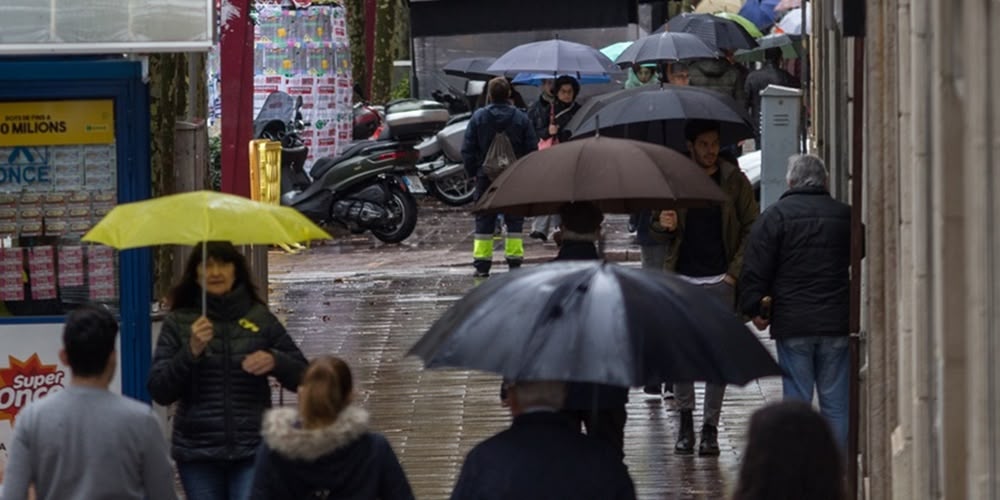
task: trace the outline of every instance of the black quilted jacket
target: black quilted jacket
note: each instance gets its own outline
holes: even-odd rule
[[[147,385],[152,398],[161,405],[179,402],[173,424],[172,455],[176,461],[238,460],[253,457],[261,439],[261,424],[264,410],[271,406],[271,393],[267,376],[256,376],[244,371],[240,364],[246,356],[259,350],[268,350],[275,356],[275,367],[271,373],[286,389],[296,391],[307,363],[305,358],[276,317],[263,305],[253,301],[245,289],[241,287],[224,296],[208,296],[208,316],[214,326],[214,337],[200,357],[195,359],[190,350],[191,325],[201,314],[200,309],[183,309],[172,311],[166,318],[158,340]]]

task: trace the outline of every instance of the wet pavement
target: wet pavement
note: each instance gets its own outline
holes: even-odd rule
[[[384,245],[368,235],[339,235],[335,241],[293,255],[273,251],[269,256],[269,301],[307,357],[333,353],[351,364],[362,404],[371,412],[373,428],[386,435],[399,457],[418,499],[448,498],[464,457],[474,445],[509,425],[510,416],[498,401],[499,378],[479,372],[423,370],[418,359],[405,357],[405,353],[438,316],[475,284],[471,274],[472,222],[466,211],[422,199],[416,233],[400,245]],[[671,402],[634,390],[630,396],[626,434],[626,461],[640,498],[725,498],[735,482],[737,465],[749,416],[757,407],[780,398],[780,379],[766,379],[741,387],[728,388],[720,430],[721,457],[674,456],[672,452],[678,419]],[[639,249],[631,243],[624,216],[610,216],[607,222],[605,252],[609,259],[638,265]],[[552,259],[556,246],[525,238],[527,265]],[[499,250],[493,273],[507,272]],[[293,393],[283,392],[277,398],[286,405],[295,402]],[[695,416],[696,429],[700,424],[700,407]]]

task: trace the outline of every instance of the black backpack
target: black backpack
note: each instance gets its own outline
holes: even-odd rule
[[[483,166],[484,172],[491,181],[496,179],[503,171],[517,160],[512,144],[505,130],[496,132],[484,159]]]

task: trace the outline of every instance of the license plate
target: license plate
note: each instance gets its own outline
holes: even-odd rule
[[[404,182],[411,193],[418,194],[426,194],[427,192],[419,177],[415,175],[404,175],[403,178]]]

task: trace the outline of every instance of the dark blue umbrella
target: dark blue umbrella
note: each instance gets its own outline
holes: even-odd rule
[[[599,129],[601,135],[626,138],[660,144],[681,152],[687,149],[684,128],[688,120],[696,119],[717,121],[720,125],[721,140],[723,145],[736,144],[741,140],[753,137],[753,129],[746,112],[731,97],[709,89],[687,86],[664,85],[660,86],[645,86],[597,96],[587,101],[565,127],[574,138],[592,135]]]
[[[626,267],[599,261],[550,263],[494,277],[476,287],[444,313],[408,353],[424,359],[426,368],[453,367],[495,372],[510,380],[551,380],[601,383],[626,387],[671,381],[701,381],[742,385],[760,377],[780,375],[781,370],[766,349],[727,305],[705,290],[666,273]]]
[[[442,69],[445,74],[475,80],[488,80],[500,75],[488,73],[487,69],[496,59],[492,57],[468,57],[464,58],[460,58],[449,61]]]
[[[520,45],[510,50],[497,59],[486,71],[497,74],[524,73],[567,74],[579,77],[583,75],[616,75],[622,73],[609,58],[593,47],[563,40],[555,39]]]
[[[713,14],[684,13],[669,20],[666,26],[666,31],[689,33],[696,35],[710,47],[721,50],[753,49],[757,44],[751,35],[738,23]]]
[[[771,26],[775,23],[776,17],[775,8],[780,2],[780,0],[746,0],[742,8],[740,9],[739,14],[751,21],[762,30]]]

